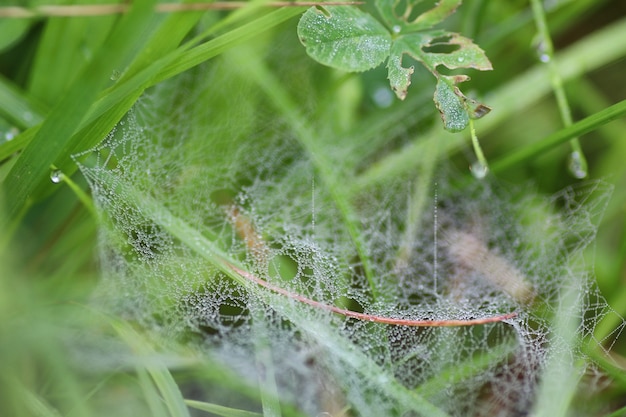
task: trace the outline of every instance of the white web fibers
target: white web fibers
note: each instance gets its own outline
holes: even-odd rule
[[[607,191],[599,184],[567,190],[548,201],[525,189],[515,193],[486,180],[455,191],[448,188],[452,170],[438,171],[437,240],[433,235],[433,207],[423,213],[417,232],[409,238],[408,256],[399,261],[409,205],[405,178],[360,192],[351,200],[366,258],[355,249],[354,232],[293,133],[274,113],[258,114],[263,107],[242,80],[215,69],[203,82],[189,76],[157,88],[141,100],[103,144],[78,157],[101,215],[100,239],[103,279],[96,298],[102,306],[171,341],[193,345],[210,359],[224,363],[253,385],[273,374],[279,397],[309,415],[391,416],[436,415],[525,415],[532,409],[543,374],[554,354],[575,362],[585,354],[555,324],[564,313],[575,323],[574,340],[592,339],[598,321],[611,312],[593,285],[581,251],[592,242]],[[505,321],[465,327],[416,327],[377,323],[374,317],[420,320],[470,320],[517,312]],[[349,318],[303,302],[302,298],[370,315],[371,321]],[[284,295],[251,280],[254,276],[293,295]],[[595,341],[608,349],[618,334]],[[245,277],[232,271],[233,264],[252,275]],[[221,403],[229,402],[220,389],[220,398],[204,398]],[[574,293],[575,303],[563,295]],[[239,106],[224,104],[233,99]]]

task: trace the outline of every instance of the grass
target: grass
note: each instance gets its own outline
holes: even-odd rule
[[[410,193],[414,212],[407,214],[407,230],[415,230],[429,199],[437,162],[449,159],[463,174],[455,186],[463,188],[473,180],[467,168],[474,160],[468,131],[454,135],[443,130],[431,100],[434,80],[418,70],[406,101],[378,108],[371,95],[386,81],[384,71],[344,75],[315,64],[297,42],[295,23],[306,7],[266,8],[257,0],[238,10],[152,14],[155,1],[135,1],[125,15],[17,18],[0,18],[0,173],[2,212],[0,216],[0,379],[0,414],[20,416],[97,415],[143,415],[300,416],[304,413],[292,404],[276,400],[271,354],[260,339],[257,361],[266,369],[259,389],[218,362],[179,345],[163,347],[156,336],[142,331],[134,323],[100,313],[89,304],[101,272],[95,258],[99,220],[76,187],[90,193],[71,156],[91,148],[103,140],[144,93],[187,72],[209,71],[214,60],[226,61],[242,85],[253,86],[263,98],[247,97],[237,84],[215,85],[210,104],[229,97],[214,117],[241,142],[251,121],[234,121],[228,116],[246,106],[250,116],[279,114],[314,166],[316,186],[327,189],[364,269],[373,297],[384,300],[392,297],[378,281],[354,201],[366,191],[395,178],[420,173]],[[623,80],[626,52],[626,11],[618,0],[556,1],[546,12],[547,27],[555,47],[550,69],[540,62],[535,51],[536,16],[529,2],[466,1],[446,25],[471,37],[486,51],[496,70],[475,74],[464,90],[473,92],[493,108],[492,113],[474,124],[493,174],[503,183],[523,187],[529,185],[547,196],[579,181],[567,172],[568,142],[577,137],[588,162],[588,178],[614,184],[614,191],[599,226],[597,238],[588,253],[600,290],[617,313],[626,316],[623,276],[626,269],[626,140],[626,84]],[[612,344],[612,361],[598,354],[598,367],[615,378],[588,402],[597,416],[623,416],[626,381],[616,376],[623,372],[626,344],[622,335]],[[576,392],[563,363],[552,357],[534,415],[573,415],[569,403]],[[242,266],[219,249],[219,236],[202,235],[171,212],[171,222],[160,216],[172,234],[197,253],[221,254],[214,265],[246,287],[251,284],[228,265]],[[385,395],[429,415],[447,415],[428,399],[446,383],[436,377],[413,391],[394,379],[385,385]],[[335,337],[326,327],[313,324],[322,341],[368,380],[375,381],[385,372],[348,341]],[[80,335],[93,335],[124,353],[123,359],[102,363],[68,354],[67,343],[90,343]],[[509,347],[506,343],[462,365],[454,378],[471,378],[472,370],[507,355]],[[117,188],[114,192],[132,197],[147,212],[164,214],[167,210],[156,197]],[[597,336],[602,339],[620,329],[622,323],[615,314],[603,320]],[[307,326],[298,309],[274,296],[295,325]],[[562,315],[554,323],[569,344],[575,324]],[[54,166],[72,181],[56,184],[49,180]],[[574,123],[562,122],[563,100],[567,99]],[[221,404],[220,389],[236,393],[236,401]],[[559,77],[559,101],[553,99],[554,77]],[[200,153],[202,140],[196,140],[189,154]],[[551,403],[552,395],[563,399],[563,403]],[[202,139],[202,125],[194,132]],[[403,246],[410,247],[410,231]]]

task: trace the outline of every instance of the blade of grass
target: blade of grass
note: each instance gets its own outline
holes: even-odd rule
[[[538,0],[531,0],[531,4],[540,39],[541,52],[541,61],[547,64],[553,91],[556,98],[562,121],[565,127],[569,127],[573,122],[572,112],[563,87],[563,81],[558,71],[558,67],[555,61],[553,43],[549,31],[542,3]],[[587,163],[579,141],[578,137],[574,137],[570,139],[570,145],[572,149],[569,166],[571,174],[578,178],[583,178],[587,176]]]
[[[192,400],[185,400],[186,404],[190,407],[224,417],[264,417],[264,414],[238,409],[227,407],[222,406],[215,404]]]
[[[66,155],[73,135],[115,67],[126,58],[127,54],[133,51],[142,41],[140,33],[151,21],[151,9],[155,0],[147,0],[135,3],[132,11],[123,18],[104,47],[100,50],[69,90],[67,94],[51,112],[30,143],[21,154],[4,182],[4,192],[7,197],[7,217],[14,222],[18,221],[35,198],[33,192],[40,183],[47,179],[51,165],[62,155]]]
[[[189,417],[190,415],[184,399],[180,390],[169,370],[165,364],[158,361],[156,357],[156,353],[147,341],[143,338],[127,323],[112,318],[108,318],[110,323],[125,343],[129,346],[138,354],[140,358],[148,362],[144,365],[142,364],[138,365],[148,373],[163,398],[164,403],[169,411],[169,415],[173,417]],[[149,388],[144,385],[144,388]]]
[[[265,323],[262,317],[255,317],[255,348],[256,362],[259,386],[263,412],[263,417],[281,417],[282,414],[274,368],[274,361],[270,345],[267,340],[267,329],[265,329]],[[258,311],[256,315],[260,315]]]
[[[165,407],[163,407],[163,398],[159,395],[159,391],[152,379],[151,379],[149,371],[139,364],[136,364],[135,369],[139,385],[143,394],[143,397],[147,404],[150,411],[150,415],[153,417],[168,417],[169,415]]]
[[[568,415],[570,404],[575,395],[584,365],[580,360],[576,360],[572,354],[578,341],[576,337],[579,324],[577,318],[581,309],[581,301],[577,286],[565,290],[559,301],[559,307],[553,318],[554,326],[553,344],[558,345],[559,349],[554,349],[549,353],[547,363],[542,373],[539,389],[533,415],[539,417],[559,417]]]
[[[626,416],[626,406],[623,407],[603,417],[622,417]]]
[[[2,116],[22,130],[42,122],[47,111],[46,106],[40,103],[35,99],[14,85],[6,78],[0,75],[0,115]]]
[[[14,381],[11,383],[18,386],[19,394],[22,397],[20,402],[24,404],[29,415],[33,415],[39,417],[60,417],[63,415],[57,410],[45,399],[23,386],[19,386],[18,382]]]
[[[492,170],[496,172],[504,170],[516,164],[522,163],[548,150],[573,138],[584,134],[599,128],[609,122],[622,117],[626,117],[626,100],[623,100],[566,128],[560,130],[536,142],[530,144],[514,152],[512,152],[494,161],[491,165]]]
[[[173,60],[161,70],[157,77],[157,82],[171,77],[197,65],[211,58],[220,54],[229,49],[234,45],[240,44],[248,40],[253,39],[266,30],[286,21],[289,19],[302,13],[306,9],[298,7],[279,9],[263,16],[249,23],[228,32],[221,36],[183,53],[177,60]]]
[[[28,8],[16,6],[0,7],[0,17],[14,18],[53,17],[103,16],[127,13],[130,8],[128,4],[107,4],[85,5],[42,5]],[[251,2],[241,1],[220,2],[190,2],[186,4],[174,3],[161,3],[156,5],[155,11],[161,13],[171,13],[216,10],[229,10],[245,8]],[[263,1],[263,7],[307,7],[316,6],[321,4],[325,5],[344,6],[364,4],[364,1],[325,1],[321,2],[311,1],[296,2],[292,1]]]
[[[240,43],[258,36],[261,33],[301,13],[303,9],[295,8],[286,8],[277,10],[242,26],[234,29],[210,41],[188,50],[189,46],[184,46],[173,51],[128,79],[121,80],[103,93],[93,105],[79,127],[81,129],[92,123],[109,111],[109,115],[99,122],[104,126],[112,126],[116,124],[121,116],[127,112],[135,101],[128,97],[139,97],[145,89],[166,79],[181,73],[218,55]],[[35,126],[21,134],[11,141],[0,145],[0,161],[4,160],[27,146],[37,134],[40,126]],[[89,135],[82,134],[83,141],[76,145],[76,136],[70,141],[73,145],[72,150],[62,156],[67,160],[72,151],[88,149],[100,141],[111,129],[100,131],[88,131]],[[74,172],[63,163],[55,161],[69,176]],[[111,110],[118,105],[117,109]]]
[[[492,367],[496,364],[504,361],[513,354],[518,346],[517,341],[509,339],[494,347],[489,350],[469,359],[461,364],[456,364],[444,369],[432,378],[416,388],[416,392],[427,398],[443,391],[454,384],[462,382],[483,371]]]
[[[114,27],[118,18],[113,16],[95,17],[56,18],[49,19],[44,22],[44,28],[30,72],[28,90],[33,96],[49,106],[54,106],[65,96],[72,84],[88,66],[92,55],[97,55]],[[106,76],[111,76],[112,69]]]

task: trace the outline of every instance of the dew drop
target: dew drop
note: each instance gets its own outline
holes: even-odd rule
[[[19,133],[19,130],[15,127],[13,127],[4,133],[4,137],[5,141],[10,141],[16,137]]]
[[[110,80],[115,81],[119,79],[121,75],[121,72],[118,70],[113,70],[112,74],[111,72]]]
[[[588,174],[586,164],[580,152],[576,151],[570,152],[568,167],[570,172],[575,178],[580,179],[585,178]]]
[[[51,172],[50,177],[51,181],[56,184],[61,182],[63,178],[63,174],[61,170],[56,169]]]
[[[387,108],[392,105],[394,96],[391,90],[388,87],[382,86],[375,89],[371,96],[375,104],[380,108]]]
[[[398,25],[394,25],[392,29],[393,33],[397,34],[401,32],[401,27]]]
[[[461,63],[464,61],[464,57],[458,57],[457,60],[460,64]]]
[[[470,171],[471,171],[473,176],[478,179],[484,179],[487,175],[489,170],[487,165],[484,164],[479,161],[475,161],[470,167]]]
[[[536,50],[538,58],[539,58],[540,62],[545,63],[547,63],[551,60],[550,56],[546,51],[546,46],[544,42],[543,41],[539,41],[536,46]]]

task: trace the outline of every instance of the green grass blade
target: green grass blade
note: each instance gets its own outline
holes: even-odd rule
[[[463,381],[491,367],[495,364],[505,361],[510,355],[514,354],[518,346],[516,340],[508,340],[479,355],[470,359],[463,363],[451,365],[449,368],[444,369],[431,379],[416,388],[416,392],[428,399],[432,395],[438,393],[455,384]]]
[[[186,404],[190,407],[203,411],[217,415],[223,417],[262,417],[265,415],[258,413],[244,410],[221,406],[216,404],[192,400],[185,400]]]
[[[120,321],[111,319],[111,324],[120,336],[133,350],[139,357],[148,360],[144,367],[144,364],[137,365],[145,369],[150,376],[164,400],[164,403],[169,411],[169,415],[173,417],[189,417],[190,415],[184,399],[174,379],[166,365],[158,361],[155,350],[128,324]],[[144,389],[146,388],[144,380]]]
[[[47,111],[46,107],[14,85],[0,74],[0,115],[15,125],[20,129],[25,129],[34,125],[38,124],[43,121],[44,115]],[[5,158],[0,157],[0,161]]]
[[[81,130],[92,123],[109,111],[113,114],[125,114],[135,102],[128,97],[137,97],[147,88],[170,77],[174,76],[210,59],[239,44],[255,37],[261,33],[297,15],[303,9],[295,7],[290,7],[274,11],[262,17],[226,33],[210,41],[189,50],[184,46],[173,51],[132,76],[124,77],[116,84],[101,95],[94,104],[83,121],[80,125]],[[0,161],[4,160],[27,146],[36,135],[39,127],[24,132],[13,140],[0,145]],[[87,149],[100,141],[103,136],[102,131],[93,136],[93,128],[89,135],[81,134],[82,138],[87,139],[77,144],[77,138],[72,139],[72,150],[64,155],[66,160],[73,151]],[[116,124],[119,118],[106,116],[107,121],[99,122],[110,127],[107,132]],[[56,161],[58,166],[66,170],[65,164],[61,161]],[[116,110],[112,110],[115,106],[121,106]],[[70,170],[66,171],[71,174]]]
[[[510,153],[492,163],[491,168],[494,172],[498,172],[517,164],[522,163],[552,148],[573,138],[592,131],[616,119],[626,116],[626,100],[623,100],[566,128],[560,130],[515,152]]]
[[[289,7],[276,10],[228,32],[212,40],[193,48],[185,52],[175,60],[171,60],[159,74],[157,78],[157,82],[171,77],[187,70],[220,54],[236,45],[255,38],[261,33],[296,16],[302,12],[305,8],[293,7]]]
[[[124,16],[106,45],[98,53],[72,86],[66,95],[52,111],[30,143],[24,150],[10,172],[4,184],[4,192],[7,197],[7,217],[14,221],[18,221],[32,201],[37,197],[33,194],[37,186],[48,178],[51,166],[60,156],[68,154],[72,138],[91,105],[117,65],[142,42],[139,34],[151,21],[153,1],[146,0],[142,2],[136,2],[130,12]]]
[[[33,62],[29,76],[28,92],[49,106],[53,106],[60,102],[81,74],[90,64],[91,55],[96,57],[110,34],[112,29],[115,30],[115,23],[119,16],[84,16],[82,17],[61,17],[49,18],[43,21],[44,27]],[[110,76],[114,68],[106,75]]]
[[[535,411],[533,415],[539,417],[564,417],[568,415],[568,410],[577,390],[579,381],[582,376],[583,362],[574,359],[569,353],[574,350],[577,343],[576,339],[578,323],[577,315],[581,307],[581,301],[576,288],[565,289],[565,294],[560,297],[558,309],[555,313],[554,321],[555,331],[553,337],[553,343],[559,343],[561,348],[552,350],[549,354],[546,366],[542,374],[536,402],[534,406]],[[568,349],[563,352],[563,348]]]

